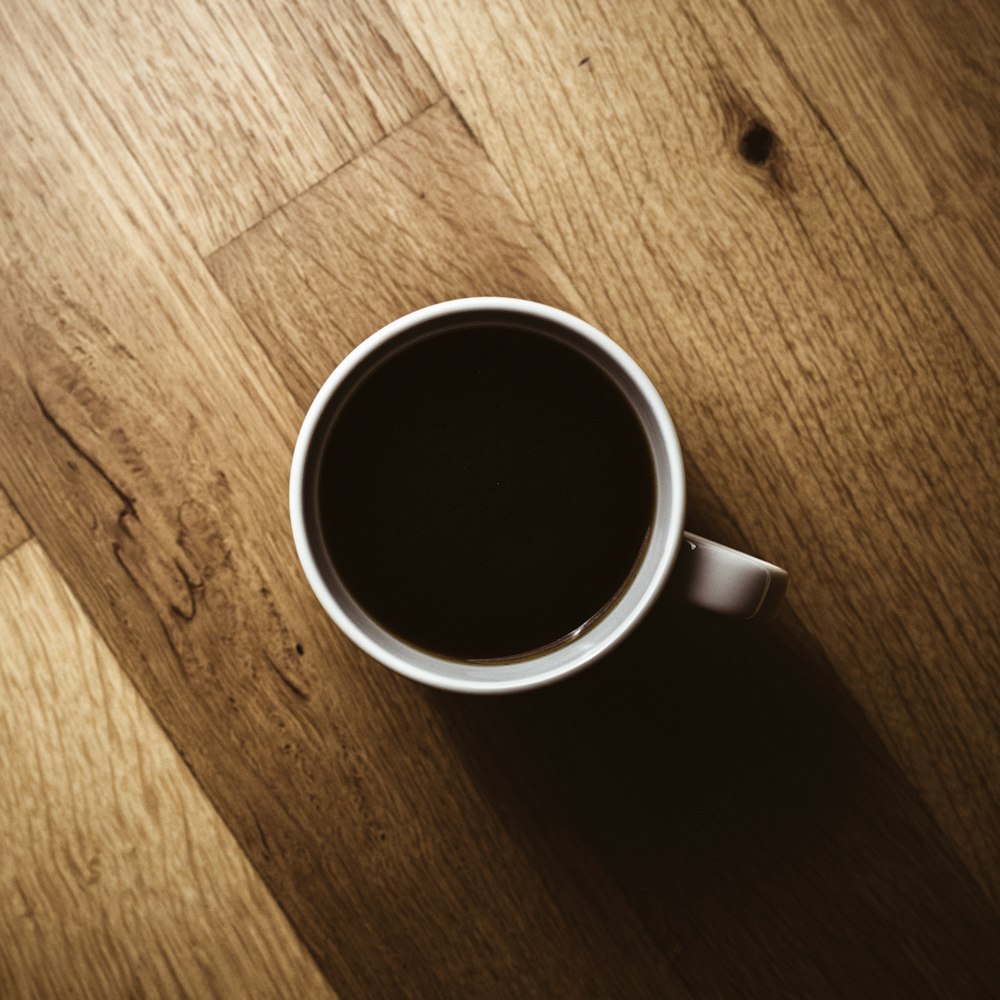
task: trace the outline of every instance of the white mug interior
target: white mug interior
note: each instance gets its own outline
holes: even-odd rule
[[[679,553],[685,506],[685,485],[680,445],[672,421],[655,387],[636,363],[621,347],[589,324],[561,310],[525,300],[491,297],[454,300],[426,307],[395,320],[365,340],[341,362],[320,389],[306,415],[294,449],[290,479],[290,514],[296,550],[310,585],[327,613],[353,642],[378,661],[405,676],[439,688],[470,693],[500,693],[533,688],[561,679],[591,664],[619,643],[639,622],[660,593]],[[318,519],[318,458],[338,412],[354,388],[387,357],[420,338],[486,320],[531,330],[561,340],[592,359],[615,381],[630,402],[645,432],[653,462],[656,493],[648,541],[630,580],[611,606],[574,636],[537,653],[485,665],[439,656],[409,644],[382,627],[359,606],[343,583],[322,542]]]

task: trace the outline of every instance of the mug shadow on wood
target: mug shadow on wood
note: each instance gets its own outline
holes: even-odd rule
[[[786,607],[770,626],[730,621],[686,607],[675,596],[669,589],[636,631],[603,661],[565,682],[527,694],[489,698],[425,692],[504,824],[557,844],[561,837],[582,840],[589,855],[618,884],[657,943],[675,958],[680,972],[725,995],[735,976],[748,995],[813,989],[821,981],[827,990],[926,990],[932,981],[977,980],[975,957],[989,922],[985,901],[823,655]]]
[[[486,699],[432,694],[461,747],[474,756],[481,781],[511,780],[522,796],[582,822],[593,840],[640,855],[646,875],[666,874],[681,847],[688,865],[696,858],[713,863],[763,836],[794,843],[790,829],[799,823],[818,782],[832,790],[857,773],[859,750],[857,733],[844,724],[845,694],[793,648],[785,629],[731,621],[681,605],[669,590],[632,635],[599,663],[565,682],[530,693]]]

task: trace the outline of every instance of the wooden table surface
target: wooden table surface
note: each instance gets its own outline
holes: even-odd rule
[[[988,0],[598,2],[594,0],[277,0],[86,3],[81,0],[6,0],[0,13],[0,725],[0,995],[465,998],[994,997],[1000,994],[1000,350],[1000,198],[998,188],[1000,13]],[[288,526],[286,486],[293,437],[314,390],[350,348],[394,316],[432,301],[472,294],[518,295],[566,307],[598,325],[640,360],[669,405],[688,456],[690,528],[787,566],[793,581],[786,607],[770,626],[732,625],[664,600],[624,646],[584,675],[536,694],[483,700],[426,690],[378,666],[349,644],[322,612],[298,568]]]

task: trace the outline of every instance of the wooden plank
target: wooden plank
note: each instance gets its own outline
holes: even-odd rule
[[[230,297],[305,410],[323,379],[352,347],[394,317],[434,302],[471,295],[533,296],[572,309],[578,297],[521,214],[505,194],[488,160],[473,149],[449,103],[443,101],[367,155],[344,167],[334,184],[325,183],[279,210],[252,231],[206,259],[212,273]]]
[[[34,539],[0,564],[0,749],[4,763],[0,794],[0,833],[4,846],[0,875],[0,985],[5,996],[177,996],[334,997],[333,993],[240,848],[38,544]]]
[[[0,560],[16,548],[31,536],[30,531],[11,503],[10,499],[4,491],[0,488]]]
[[[1000,370],[1000,203],[996,162],[1000,117],[996,68],[1000,54],[1000,18],[995,4],[985,0],[911,2],[892,0],[877,4],[855,4],[840,0],[775,4],[745,0],[791,76],[824,119],[919,263],[928,272],[964,329],[996,371]]]
[[[136,4],[43,3],[5,5],[5,37],[27,51],[55,44],[72,56],[78,86],[89,91],[179,223],[201,252],[212,250],[412,117],[440,95],[435,81],[382,0],[342,0],[333,4],[302,0],[253,0],[236,8],[216,0],[146,0]]]
[[[0,118],[9,141],[0,215],[0,330],[7,361],[0,369],[0,476],[49,553],[338,991],[363,997],[687,996],[666,960],[574,830],[558,830],[478,785],[478,764],[455,744],[430,694],[369,661],[344,639],[317,606],[297,565],[288,525],[286,468],[302,411],[165,211],[74,71],[71,57],[54,45],[29,51],[11,47],[0,64]],[[548,256],[527,252],[518,264],[546,295]]]
[[[995,377],[918,268],[832,135],[803,98],[744,9],[723,2],[690,8],[642,1],[615,15],[588,0],[561,0],[540,13],[519,0],[472,4],[398,0],[396,6],[419,46],[599,321],[644,363],[672,410],[695,472],[690,526],[751,548],[791,569],[791,602],[985,887],[1000,899],[1000,693],[993,674],[1000,655],[995,610],[1000,604],[1000,535],[996,532],[1000,398]]]
[[[431,699],[493,800],[504,803],[505,822],[539,823],[560,833],[584,830],[602,868],[614,873],[694,996],[877,996],[980,991],[1000,970],[988,955],[1000,921],[956,859],[909,786],[833,676],[821,653],[787,636],[695,616],[667,601],[621,652],[574,682],[524,698],[473,700],[441,696]],[[209,259],[210,267],[305,406],[315,388],[345,351],[388,317],[434,300],[482,291],[539,297],[585,312],[577,294],[566,285],[451,110],[442,104]]]

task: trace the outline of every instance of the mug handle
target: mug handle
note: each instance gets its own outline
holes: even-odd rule
[[[729,616],[747,620],[756,618],[766,620],[774,615],[787,589],[788,573],[777,566],[724,545],[685,531],[682,538],[680,589],[688,601],[702,608]]]

